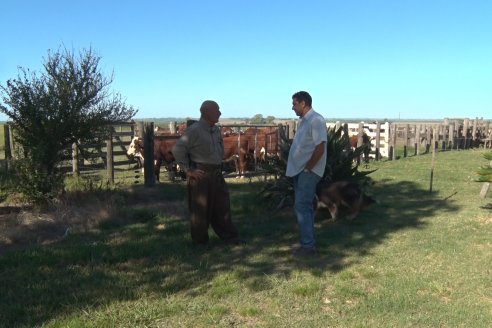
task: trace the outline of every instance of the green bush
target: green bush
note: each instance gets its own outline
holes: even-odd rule
[[[37,164],[32,162],[29,157],[28,158],[20,159],[13,162],[13,168],[15,172],[16,182],[15,189],[32,202],[38,204],[44,204],[58,195],[59,191],[63,189],[64,181],[64,177],[63,173],[56,171],[50,172],[39,168]]]
[[[20,162],[15,173],[22,176],[18,187],[35,203],[48,201],[63,191],[63,173],[57,168],[70,153],[73,143],[79,147],[85,143],[96,144],[109,135],[110,124],[121,121],[127,121],[134,116],[137,111],[131,106],[127,106],[122,96],[110,90],[109,85],[113,82],[112,77],[106,77],[99,68],[100,57],[95,54],[92,49],[81,51],[78,56],[72,51],[65,49],[65,51],[49,52],[43,64],[44,70],[37,72],[20,67],[18,76],[7,81],[4,85],[0,85],[0,112],[8,116],[13,132],[14,150],[16,157]]]
[[[0,161],[0,202],[4,201],[11,192],[15,191],[15,173],[13,169],[9,168],[5,162]]]
[[[483,165],[477,172],[478,176],[477,181],[480,182],[492,182],[492,152],[488,152],[490,153],[486,153],[482,156],[489,161],[489,165]]]

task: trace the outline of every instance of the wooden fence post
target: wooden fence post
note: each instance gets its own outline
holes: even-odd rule
[[[431,127],[430,125],[426,125],[426,149],[425,153],[429,153],[430,149],[431,141],[432,132],[431,134]]]
[[[288,127],[287,132],[287,137],[290,141],[291,140],[293,139],[296,132],[296,121],[292,120],[287,122]]]
[[[409,134],[409,124],[406,124],[404,127],[404,144],[403,153],[403,157],[406,158],[408,154]]]
[[[448,125],[443,124],[441,125],[442,137],[442,151],[445,151],[447,149],[448,141],[448,135],[449,135],[447,131]]]
[[[440,139],[439,146],[443,152],[444,151],[446,150],[446,140],[448,133],[447,135],[446,126],[442,123],[440,123],[439,126],[440,133],[439,137]]]
[[[432,193],[433,185],[433,180],[435,163],[436,147],[434,146],[433,145],[432,149],[431,172],[430,177],[430,187],[429,192]],[[434,145],[435,144],[435,136],[437,131],[433,128],[432,139],[432,143],[430,144]]]
[[[149,122],[144,125],[143,129],[144,139],[143,137],[144,143],[144,182],[145,186],[150,187],[155,186],[156,182],[156,178],[154,172],[154,122]]]
[[[136,127],[137,129],[136,133],[138,137],[143,139],[144,137],[144,122],[142,121],[138,121],[140,122],[137,122]]]
[[[343,138],[347,139],[346,140],[346,150],[349,150],[351,146],[350,145],[349,140],[349,136],[348,123],[344,123],[343,126]]]
[[[398,124],[394,123],[391,125],[390,134],[390,141],[389,158],[392,160],[396,160],[396,150],[397,130],[397,125]]]
[[[472,131],[472,137],[471,135],[472,143],[472,147],[474,147],[477,139],[476,133],[477,133],[478,118],[477,116],[475,120],[473,120]]]
[[[420,153],[420,139],[421,139],[420,135],[421,129],[421,125],[419,124],[416,125],[415,136],[415,155],[419,155]]]
[[[376,122],[376,136],[375,145],[376,149],[375,150],[375,160],[378,161],[381,159],[380,147],[381,137],[381,126],[380,122]]]
[[[79,153],[78,148],[76,143],[73,143],[72,146],[72,168],[73,176],[75,177],[79,177],[80,170],[79,165]]]
[[[176,134],[177,132],[177,122],[175,121],[173,121],[169,123],[169,129],[171,134]]]
[[[109,185],[114,185],[114,175],[113,154],[113,149],[112,134],[111,132],[106,142],[106,165],[108,180]]]
[[[11,132],[11,128],[9,124],[8,123],[4,125],[4,140],[5,158],[8,162],[9,161],[13,159],[13,150],[11,138],[12,137]]]
[[[463,149],[467,149],[468,147],[468,139],[469,141],[468,134],[469,124],[469,120],[467,117],[464,121],[463,126],[464,145]]]
[[[438,151],[441,146],[441,139],[443,143],[444,143],[444,126],[441,124],[437,124],[437,134],[436,147]],[[444,148],[444,144],[443,145],[442,143],[442,148]],[[441,137],[442,134],[442,139]]]
[[[361,122],[358,125],[357,147],[358,147],[362,146],[363,142],[364,124],[365,123]],[[357,164],[360,164],[361,160],[361,156],[358,156],[357,160]]]
[[[454,125],[453,123],[449,123],[448,134],[448,146],[447,146],[449,150],[453,149],[454,145]]]
[[[480,198],[484,199],[486,197],[487,193],[488,192],[490,188],[490,183],[488,182],[484,182],[486,183],[483,183],[480,193]]]

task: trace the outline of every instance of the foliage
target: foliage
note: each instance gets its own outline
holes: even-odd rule
[[[98,143],[108,136],[110,124],[119,121],[127,121],[135,115],[136,111],[133,107],[127,106],[120,95],[108,90],[113,78],[104,76],[98,67],[100,59],[91,49],[81,51],[78,57],[71,51],[66,49],[53,53],[49,51],[43,65],[44,71],[38,74],[20,67],[18,77],[7,81],[5,85],[0,86],[1,100],[0,111],[10,118],[10,124],[14,131],[14,139],[18,147],[14,151],[17,157],[23,159],[18,172],[24,181],[18,186],[25,193],[35,197],[36,201],[44,198],[48,199],[54,196],[61,190],[63,174],[57,167],[65,158],[72,144],[77,144],[82,152],[81,143]]]
[[[483,165],[477,172],[478,176],[477,181],[482,182],[492,182],[492,152],[487,152],[489,153],[484,153],[483,157],[490,162],[489,163],[488,165]]]
[[[0,202],[4,201],[7,198],[8,194],[15,190],[15,186],[14,173],[12,169],[7,165],[6,166],[6,162],[1,162],[0,160]]]
[[[262,114],[256,114],[249,120],[249,124],[271,124],[274,122],[275,118],[276,117],[271,116],[267,116],[265,119]]]
[[[0,159],[2,159],[4,157],[5,145],[4,125],[0,124]]]
[[[366,149],[367,145],[362,145],[353,149],[351,148],[347,134],[343,134],[343,126],[338,129],[334,127],[328,130],[327,155],[327,162],[322,181],[337,181],[346,180],[359,183],[363,185],[368,183],[371,179],[367,176],[374,171],[359,171],[359,160]]]
[[[327,160],[324,174],[320,181],[325,182],[347,180],[363,185],[368,183],[371,179],[367,176],[374,171],[358,171],[359,163],[357,160],[362,154],[367,146],[363,145],[353,149],[350,146],[349,140],[347,136],[343,134],[343,126],[336,130],[335,127],[328,130],[327,147]],[[267,171],[279,178],[272,182],[267,182],[262,192],[268,204],[278,209],[293,203],[294,191],[292,178],[285,176],[289,151],[292,141],[287,138],[285,134],[281,133],[279,144],[281,154],[278,158],[271,159],[266,167]]]

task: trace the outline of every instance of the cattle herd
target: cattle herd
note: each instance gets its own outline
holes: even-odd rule
[[[223,137],[224,147],[224,152],[223,165],[224,171],[232,171],[238,177],[243,177],[247,172],[256,171],[262,163],[265,163],[267,159],[271,157],[280,156],[279,145],[279,127],[275,126],[267,127],[248,127],[244,130],[238,126],[222,126],[221,129]],[[160,178],[161,165],[167,170],[172,181],[179,177],[184,178],[184,174],[175,162],[172,149],[178,139],[184,132],[186,128],[182,127],[174,133],[163,132],[156,128],[154,136],[154,173],[158,182]],[[127,151],[128,156],[136,159],[140,166],[143,167],[144,157],[144,145],[143,138],[139,137],[133,137]]]

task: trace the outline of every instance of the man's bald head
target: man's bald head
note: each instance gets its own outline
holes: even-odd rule
[[[207,100],[202,103],[202,104],[200,108],[201,116],[204,120],[208,122],[211,126],[215,125],[218,121],[221,114],[218,103],[216,102],[211,100]]]
[[[202,117],[208,112],[211,110],[217,110],[219,109],[219,105],[215,101],[211,100],[207,100],[203,102],[200,108],[200,112],[202,116]]]

